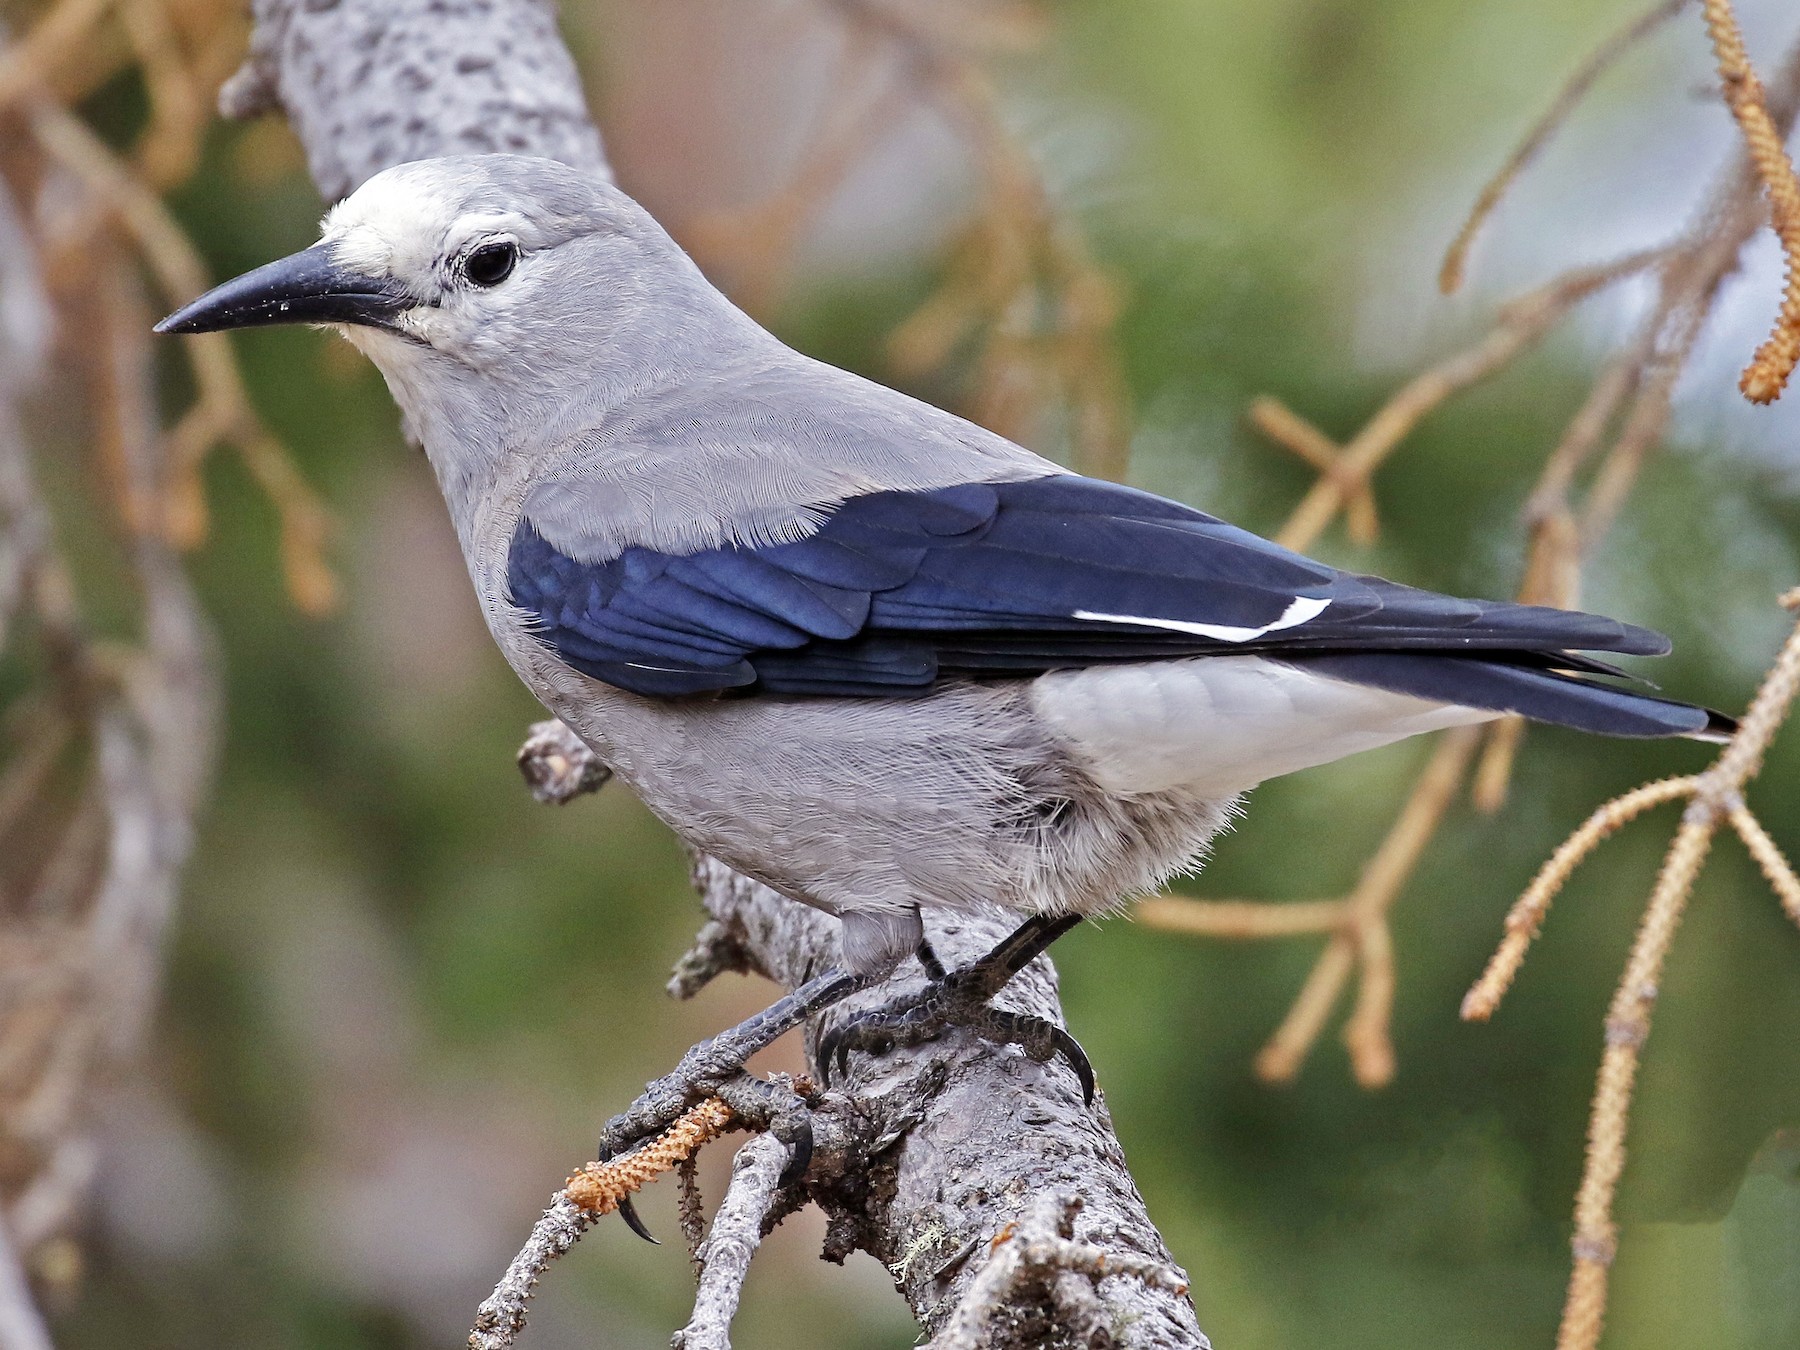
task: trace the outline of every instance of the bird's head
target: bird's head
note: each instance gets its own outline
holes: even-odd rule
[[[478,374],[511,389],[542,383],[573,362],[588,372],[631,334],[654,340],[656,326],[682,327],[681,316],[704,304],[699,274],[650,216],[610,183],[555,161],[515,155],[478,155],[417,161],[381,171],[328,213],[318,244],[224,283],[158,323],[159,333],[194,333],[282,323],[334,324],[381,367],[404,404],[415,402],[401,386]]]
[[[416,161],[379,172],[328,213],[319,243],[220,285],[156,325],[158,333],[195,333],[282,323],[332,325],[374,361],[400,406],[410,437],[425,449],[464,537],[502,462],[554,453],[639,391],[677,384],[688,374],[771,339],[719,294],[648,213],[605,180],[552,160],[512,155],[479,155]]]

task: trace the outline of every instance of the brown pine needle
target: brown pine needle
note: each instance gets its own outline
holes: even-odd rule
[[[1466,995],[1461,1010],[1462,1019],[1485,1021],[1492,1016],[1517,974],[1551,904],[1578,865],[1588,857],[1600,843],[1624,825],[1658,804],[1693,795],[1699,780],[1695,775],[1661,780],[1640,787],[1602,805],[1558,847],[1505,918],[1506,935],[1482,976]]]
[[[1602,289],[1651,266],[1663,258],[1665,250],[1658,248],[1635,253],[1605,264],[1572,270],[1505,305],[1495,327],[1476,344],[1431,366],[1401,387],[1346,444],[1330,475],[1322,477],[1297,506],[1275,538],[1283,546],[1304,552],[1346,504],[1345,482],[1366,482],[1423,418],[1455,394],[1499,372],[1544,339],[1578,303]]]
[[[1766,404],[1778,399],[1800,356],[1800,180],[1769,112],[1766,93],[1749,61],[1730,0],[1704,0],[1703,12],[1715,52],[1725,100],[1744,135],[1747,150],[1768,196],[1771,222],[1781,242],[1785,259],[1785,283],[1782,304],[1773,330],[1740,378],[1740,389],[1753,402]]]
[[[1512,773],[1526,728],[1525,718],[1510,716],[1492,725],[1481,757],[1476,769],[1471,790],[1471,800],[1476,809],[1484,815],[1494,815],[1504,807],[1509,791]]]
[[[1386,932],[1387,914],[1417,867],[1425,849],[1464,781],[1481,733],[1475,726],[1445,732],[1390,830],[1367,864],[1356,888],[1344,902],[1345,920],[1331,938],[1284,1021],[1256,1059],[1256,1073],[1268,1082],[1289,1082],[1298,1072],[1351,974],[1361,964],[1365,985],[1346,1037],[1355,1075],[1364,1086],[1381,1086],[1391,1079],[1394,1061],[1386,1027],[1391,1003],[1391,942]]]
[[[735,1113],[718,1097],[708,1097],[681,1116],[660,1135],[629,1154],[604,1162],[589,1163],[568,1179],[563,1193],[585,1213],[599,1217],[615,1210],[621,1201],[664,1173],[674,1170],[706,1143],[718,1137],[731,1125]]]
[[[1464,279],[1469,251],[1480,231],[1511,186],[1590,91],[1596,80],[1634,46],[1647,37],[1686,5],[1689,0],[1665,0],[1604,41],[1568,79],[1551,104],[1481,190],[1467,218],[1445,254],[1439,273],[1439,288],[1446,296],[1459,289]]]
[[[1572,1269],[1557,1350],[1595,1350],[1602,1332],[1608,1293],[1608,1273],[1618,1245],[1612,1206],[1625,1163],[1629,1114],[1641,1050],[1649,1034],[1662,968],[1692,891],[1721,823],[1731,821],[1785,908],[1800,923],[1800,880],[1744,803],[1742,791],[1760,768],[1768,747],[1800,694],[1800,628],[1798,624],[1778,655],[1732,740],[1702,774],[1650,783],[1603,805],[1559,847],[1506,918],[1506,935],[1484,974],[1465,998],[1461,1015],[1471,1021],[1490,1017],[1515,976],[1551,902],[1575,867],[1617,828],[1656,805],[1685,796],[1690,801],[1661,868],[1605,1024],[1605,1042],[1590,1119],[1586,1163],[1575,1206]],[[1800,612],[1799,588],[1781,597],[1783,606]]]
[[[1800,877],[1752,812],[1740,802],[1729,809],[1728,818],[1792,920],[1800,926]]]
[[[316,615],[329,612],[337,604],[337,586],[323,549],[330,530],[330,514],[295,466],[286,449],[263,428],[250,403],[227,336],[207,333],[182,340],[199,388],[199,399],[173,430],[168,448],[169,477],[164,492],[164,529],[177,547],[196,547],[206,535],[206,506],[198,472],[206,455],[221,439],[232,444],[279,512],[284,576],[292,599],[303,612]],[[184,303],[207,287],[207,275],[196,250],[160,198],[84,123],[60,107],[39,103],[31,109],[31,126],[44,150],[77,177],[115,214],[142,254],[166,299]]]
[[[1289,903],[1241,901],[1208,901],[1171,897],[1151,897],[1140,902],[1132,913],[1141,922],[1158,929],[1214,938],[1250,940],[1334,931],[1343,925],[1349,912],[1343,900]]]

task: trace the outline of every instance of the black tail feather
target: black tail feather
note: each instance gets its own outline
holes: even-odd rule
[[[1456,705],[1518,714],[1533,720],[1610,736],[1648,738],[1681,736],[1707,740],[1726,740],[1735,728],[1733,720],[1709,709],[1669,700],[1570,674],[1537,667],[1542,653],[1520,654],[1533,659],[1530,664],[1515,664],[1502,659],[1402,652],[1353,652],[1324,655],[1283,655],[1286,663],[1333,678]]]

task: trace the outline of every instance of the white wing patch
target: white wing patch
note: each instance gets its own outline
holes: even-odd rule
[[[1088,611],[1077,611],[1071,616],[1080,620],[1149,627],[1182,632],[1226,642],[1240,643],[1252,640],[1273,632],[1298,626],[1315,618],[1329,606],[1331,600],[1296,597],[1276,620],[1259,627],[1248,627],[1212,624],[1142,616],[1115,615]]]

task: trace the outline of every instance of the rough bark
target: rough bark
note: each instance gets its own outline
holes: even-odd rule
[[[277,108],[285,112],[304,144],[313,178],[326,199],[337,200],[374,173],[397,163],[449,154],[512,152],[545,156],[606,174],[609,170],[571,58],[558,33],[553,5],[538,0],[253,0],[255,27],[248,59],[220,93],[224,114],[239,117]]]
[[[838,1261],[859,1248],[882,1260],[922,1326],[933,1335],[947,1327],[1033,1197],[1066,1196],[1071,1236],[1106,1259],[1079,1267],[1014,1258],[1019,1277],[985,1282],[1001,1292],[992,1308],[965,1309],[958,1325],[979,1324],[989,1346],[1206,1347],[1184,1287],[1132,1181],[1102,1099],[1088,1109],[1069,1070],[954,1034],[938,1042],[878,1058],[855,1055],[844,1094],[829,1094],[817,1109],[821,1146],[805,1185],[832,1219],[825,1255]],[[544,154],[602,172],[606,162],[549,8],[534,0],[255,0],[256,34],[250,59],[222,96],[229,114],[283,108],[303,140],[320,190],[333,198],[391,163],[438,155],[510,149]],[[753,970],[789,988],[838,962],[836,922],[742,878],[711,859],[700,859],[694,875],[711,920],[671,986],[689,993],[723,968]],[[929,934],[946,960],[966,960],[998,941],[1012,921],[994,918],[927,921]],[[1054,971],[1046,959],[1023,974],[1002,999],[1011,1008],[1061,1020]],[[571,739],[552,748],[579,784],[591,758]],[[1098,1299],[1070,1313],[1072,1269]],[[840,1017],[895,990],[890,985],[831,1014]],[[824,1028],[808,1028],[810,1048]]]
[[[1146,1262],[1179,1277],[1155,1286],[1129,1276],[1105,1279],[1099,1290],[1107,1337],[1080,1336],[1060,1318],[1047,1270],[1006,1289],[1007,1308],[984,1310],[993,1346],[1116,1345],[1151,1349],[1205,1346],[1185,1284],[1136,1190],[1102,1095],[1085,1107],[1075,1075],[1063,1063],[1037,1064],[1018,1051],[955,1033],[933,1043],[875,1058],[854,1055],[845,1090],[853,1105],[853,1147],[813,1170],[811,1194],[831,1217],[825,1256],[839,1260],[860,1248],[883,1262],[926,1331],[944,1332],[963,1302],[985,1297],[976,1284],[996,1242],[1034,1197],[1071,1194],[1082,1202],[1076,1235],[1127,1265]],[[709,914],[735,938],[742,964],[790,988],[837,962],[836,922],[702,857],[695,866],[696,881]],[[927,935],[948,964],[975,958],[1005,935],[1013,921],[1001,915],[973,920],[927,915]],[[1039,959],[1009,986],[1001,1001],[1007,1007],[1061,1021],[1056,974],[1048,959]],[[840,1005],[807,1029],[809,1054],[829,1025],[922,979],[914,967],[882,987]]]
[[[787,1159],[787,1148],[773,1134],[761,1134],[741,1149],[734,1160],[732,1177],[714,1220],[712,1231],[694,1251],[699,1274],[693,1314],[687,1326],[672,1338],[672,1350],[730,1350],[729,1327],[739,1304],[743,1284],[775,1202],[779,1175]]]

